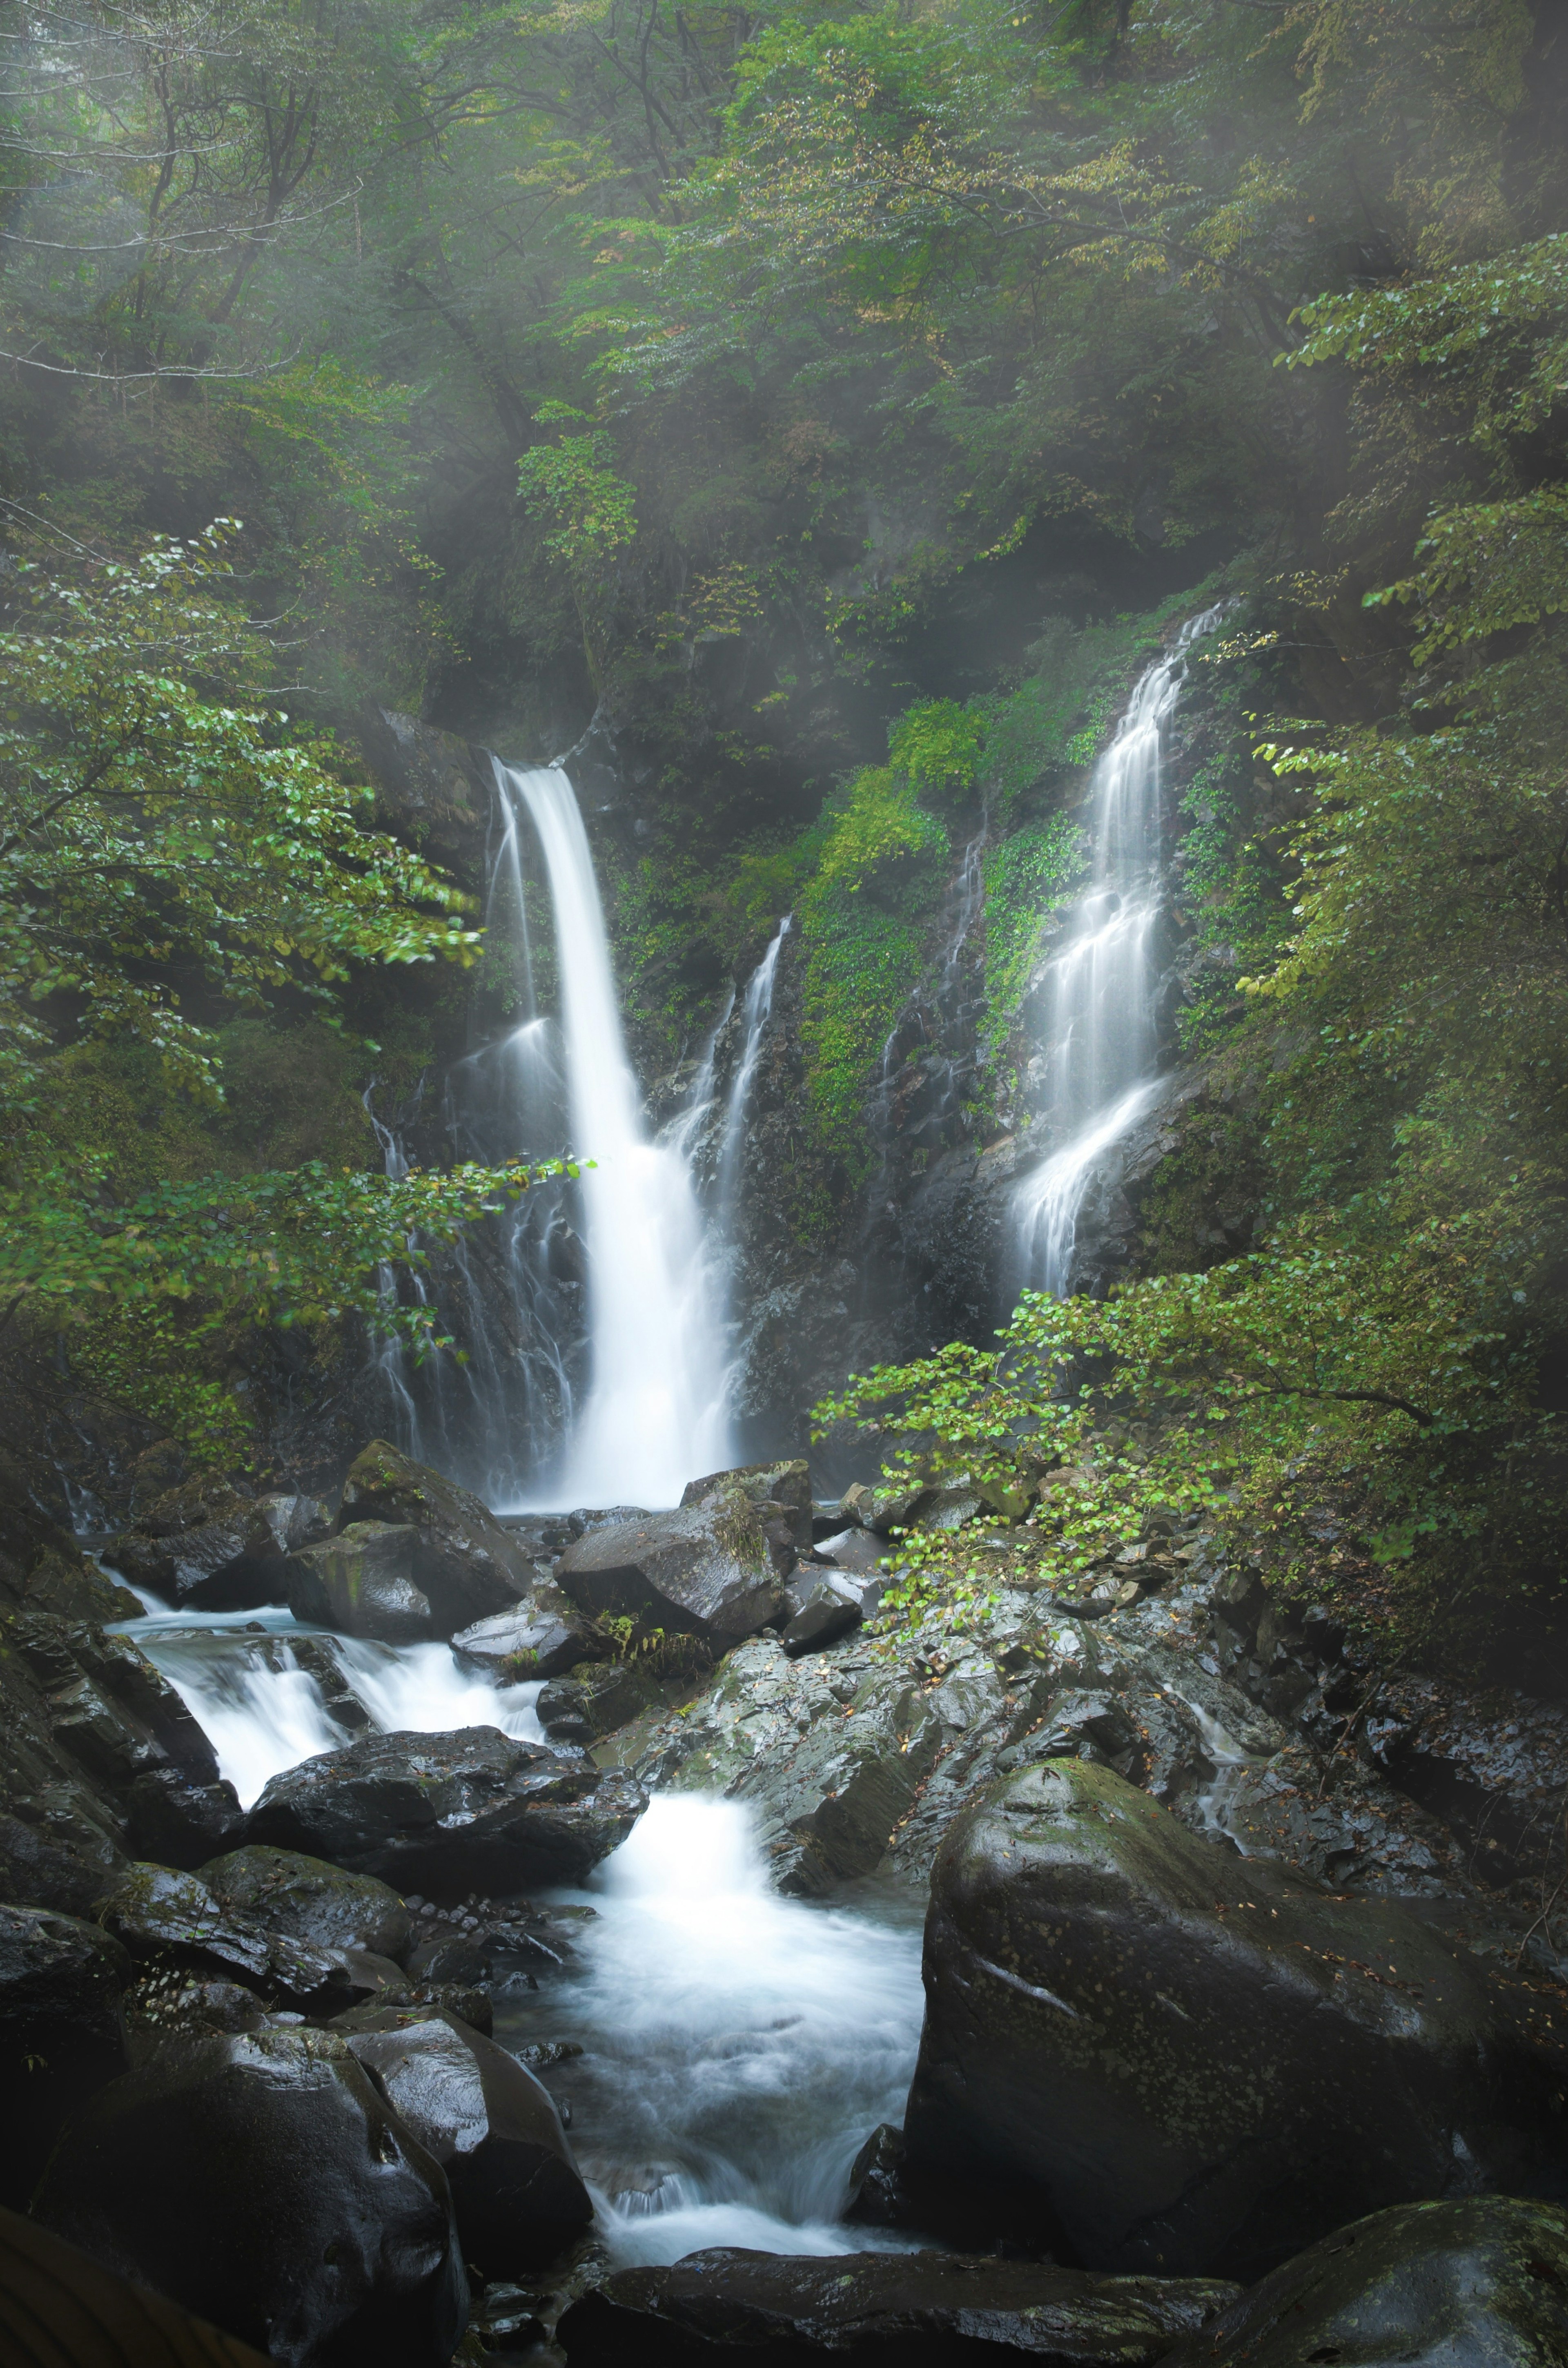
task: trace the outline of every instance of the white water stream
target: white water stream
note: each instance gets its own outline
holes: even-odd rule
[[[1059,1147],[1017,1184],[1012,1212],[1018,1281],[1062,1296],[1070,1287],[1079,1217],[1092,1179],[1106,1156],[1157,1097],[1157,1023],[1152,959],[1161,898],[1163,734],[1180,699],[1192,644],[1213,631],[1224,610],[1217,606],[1186,621],[1171,646],[1144,670],[1090,781],[1089,801],[1094,846],[1091,882],[1069,922],[1065,941],[1050,966],[1048,998],[1049,1121]]]

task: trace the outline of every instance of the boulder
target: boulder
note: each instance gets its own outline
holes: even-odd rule
[[[187,1870],[199,1866],[242,1833],[246,1817],[233,1785],[222,1778],[207,1784],[197,1783],[179,1768],[144,1770],[131,1785],[127,1798],[128,1838],[132,1848],[145,1860]]]
[[[860,2368],[981,2368],[1010,2362],[1059,2362],[1061,2368],[1151,2368],[1180,2338],[1195,2334],[1236,2298],[1236,2288],[1211,2281],[1102,2276],[1041,2264],[936,2252],[811,2258],[720,2248],[689,2255],[671,2267],[620,2271],[569,2308],[556,2332],[571,2368],[695,2368],[699,2362],[716,2368],[812,2368],[824,2358]]]
[[[824,1646],[859,1624],[864,1616],[858,1590],[823,1579],[812,1586],[783,1629],[781,1639],[786,1652],[792,1656]]]
[[[97,1922],[138,1961],[213,1975],[332,2012],[347,2005],[361,1986],[353,1981],[339,1952],[310,1946],[224,1908],[199,1875],[144,1863],[132,1865],[95,1911]]]
[[[128,1787],[146,1770],[174,1765],[203,1786],[218,1782],[218,1766],[211,1744],[181,1697],[133,1641],[83,1622],[69,1622],[36,1614],[24,1614],[10,1624],[7,1638],[47,1698],[50,1728],[56,1741],[99,1783],[117,1791]]]
[[[646,1804],[644,1795],[629,1777],[602,1777],[583,1756],[567,1757],[487,1726],[444,1735],[376,1733],[304,1761],[270,1781],[252,1812],[249,1838],[377,1876],[403,1894],[415,1889],[437,1898],[459,1898],[471,1890],[506,1895],[553,1883],[577,1883],[627,1835]]]
[[[206,1863],[201,1870],[202,1880],[224,1911],[242,1916],[271,1931],[324,1950],[358,1949],[401,1964],[413,1938],[413,1920],[399,1894],[371,1876],[348,1872],[317,1858],[252,1843]]]
[[[384,1441],[375,1440],[358,1456],[346,1479],[339,1519],[341,1528],[375,1522],[413,1528],[415,1534],[413,1582],[429,1601],[436,1633],[443,1637],[511,1608],[528,1589],[536,1577],[523,1543],[507,1531],[477,1497],[433,1470],[418,1464]]]
[[[0,2200],[22,2209],[63,2120],[88,2094],[124,2070],[127,2052],[120,2000],[132,1977],[129,1957],[121,1945],[91,1924],[47,1910],[0,1907],[0,2090],[6,2099],[6,2143],[0,2153]]]
[[[425,1641],[437,1634],[437,1623],[429,1600],[415,1582],[414,1572],[418,1537],[413,1527],[368,1520],[349,1525],[337,1535],[291,1556],[285,1566],[284,1586],[289,1606],[297,1620],[335,1629],[344,1634],[392,1645]]]
[[[256,1499],[199,1480],[160,1497],[131,1531],[115,1542],[108,1557],[125,1577],[178,1605],[214,1611],[250,1608],[280,1600],[285,1558],[329,1533],[331,1521],[326,1507],[314,1498],[278,1493]]]
[[[807,1460],[792,1459],[777,1463],[738,1467],[687,1483],[680,1501],[683,1508],[700,1507],[716,1498],[737,1494],[756,1507],[765,1519],[765,1526],[778,1526],[795,1549],[804,1555],[812,1546],[813,1512]],[[777,1512],[777,1524],[768,1518]]]
[[[594,2209],[548,2091],[514,2056],[450,2014],[426,2015],[392,2011],[379,2031],[361,2028],[347,2041],[404,2124],[444,2169],[450,2186],[465,2261],[488,2280],[525,2273],[552,2260],[589,2226]]]
[[[1460,2363],[1548,2363],[1568,2357],[1568,2214],[1557,2204],[1491,2195],[1393,2208],[1354,2223],[1284,2264],[1217,2318],[1198,2341],[1188,2338],[1170,2354],[1170,2368],[1296,2368],[1302,2362],[1343,2362],[1355,2368],[1453,2368]]]
[[[843,1572],[869,1578],[882,1577],[882,1563],[888,1553],[887,1542],[873,1531],[856,1526],[839,1531],[817,1542],[813,1549],[815,1559],[832,1565]]]
[[[771,1621],[782,1603],[782,1588],[756,1507],[741,1495],[591,1531],[570,1546],[557,1567],[556,1582],[572,1601],[597,1618],[631,1622],[634,1635],[646,1636],[658,1627],[700,1635],[720,1653]]]
[[[487,1673],[511,1682],[559,1675],[581,1663],[609,1656],[613,1642],[595,1621],[577,1609],[557,1587],[539,1587],[512,1609],[460,1631],[451,1638],[453,1650],[483,1666]]]
[[[623,1726],[641,1714],[656,1697],[655,1690],[633,1665],[611,1662],[577,1667],[570,1677],[553,1679],[541,1689],[535,1706],[538,1718],[552,1744],[588,1745]]]
[[[117,2275],[34,2221],[0,2208],[0,2356],[17,2362],[70,2363],[70,2368],[267,2368],[263,2354],[151,2291]]]
[[[937,1858],[926,1937],[926,2019],[904,2127],[911,2172],[932,2180],[1003,2182],[1035,2212],[1034,2243],[1108,2270],[1260,2275],[1346,2218],[1395,2203],[1558,2179],[1564,2164],[1568,2017],[1543,1995],[1495,1981],[1479,1961],[1399,1905],[1325,1894],[1308,1878],[1202,1840],[1108,1767],[1050,1760],[994,1784],[954,1823]]]
[[[364,2360],[382,2368],[445,2368],[467,2318],[467,2290],[446,2176],[385,2102],[338,2033],[267,2027],[255,2032],[169,2042],[145,2063],[104,2089],[66,2130],[35,2200],[35,2216],[107,2267],[225,2327],[289,2368]]]
[[[410,1979],[421,1986],[428,1985],[482,1988],[492,1980],[494,1966],[490,1948],[482,1935],[439,1928],[416,1941],[410,1952],[406,1965]]]

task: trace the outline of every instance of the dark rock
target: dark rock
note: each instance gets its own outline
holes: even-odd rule
[[[646,1803],[644,1794],[625,1776],[602,1777],[584,1758],[569,1759],[484,1726],[449,1735],[371,1734],[271,1779],[251,1814],[250,1838],[378,1876],[403,1894],[415,1890],[450,1899],[472,1890],[506,1895],[554,1883],[577,1883],[629,1833]]]
[[[348,1526],[338,1535],[291,1556],[285,1568],[285,1589],[289,1604],[297,1620],[335,1628],[344,1634],[394,1645],[427,1640],[437,1633],[432,1606],[413,1578],[418,1533],[411,1527],[367,1520]]]
[[[418,2020],[405,2013],[389,2013],[380,2032],[363,2030],[347,2042],[407,2127],[445,2169],[450,2185],[465,2260],[488,2279],[513,2275],[546,2265],[576,2238],[593,2219],[593,2207],[548,2091],[516,2058],[449,2014]]]
[[[118,2276],[34,2221],[0,2208],[0,2355],[9,2362],[85,2368],[267,2368],[263,2354],[204,2320],[197,2318],[142,2285]]]
[[[50,1728],[55,1738],[90,1775],[111,1788],[128,1787],[143,1770],[173,1764],[202,1785],[218,1781],[217,1762],[209,1739],[179,1695],[133,1642],[85,1622],[70,1623],[40,1615],[22,1615],[11,1623],[10,1634],[18,1654],[47,1697]]]
[[[355,1460],[346,1481],[339,1520],[343,1527],[374,1522],[411,1527],[416,1532],[412,1581],[429,1601],[437,1633],[444,1637],[509,1609],[530,1589],[535,1575],[522,1543],[506,1530],[477,1497],[435,1471],[416,1463],[382,1440],[375,1440]]]
[[[332,2011],[347,2003],[355,1987],[338,1952],[312,1947],[224,1908],[199,1875],[151,1864],[132,1865],[96,1911],[98,1922],[136,1958],[215,1975]]]
[[[452,1985],[466,1987],[483,1987],[492,1978],[493,1965],[489,1951],[482,1938],[439,1927],[434,1933],[415,1942],[406,1961],[409,1978],[420,1984]]]
[[[1203,2330],[1200,2341],[1189,2338],[1170,2354],[1170,2368],[1296,2368],[1302,2362],[1345,2363],[1345,2368],[1458,2368],[1458,2363],[1550,2363],[1568,2358],[1568,2215],[1556,2204],[1491,2196],[1394,2208],[1352,2224],[1281,2266]]]
[[[773,1618],[782,1601],[780,1586],[756,1508],[741,1494],[722,1503],[648,1515],[635,1524],[617,1525],[585,1535],[568,1549],[557,1568],[556,1582],[574,1602],[597,1618],[629,1619],[642,1636],[660,1627],[702,1635],[721,1652]]]
[[[197,1784],[181,1769],[165,1768],[142,1771],[131,1784],[127,1797],[128,1839],[143,1859],[186,1870],[202,1866],[212,1855],[240,1837],[246,1816],[233,1784],[221,1778],[209,1784]]]
[[[858,2152],[849,2172],[849,2194],[842,2215],[846,2221],[873,2226],[900,2226],[906,2225],[907,2214],[903,2180],[905,2149],[902,2131],[886,2123],[876,2127]]]
[[[739,1467],[695,1480],[687,1485],[680,1500],[683,1508],[701,1507],[713,1498],[738,1493],[759,1508],[777,1506],[782,1513],[790,1543],[802,1554],[811,1548],[813,1511],[808,1463],[802,1458],[776,1463]]]
[[[272,1931],[324,1950],[357,1948],[399,1963],[406,1957],[413,1938],[413,1920],[400,1896],[386,1884],[368,1875],[347,1872],[319,1859],[253,1843],[203,1865],[201,1878],[223,1909],[244,1917]]]
[[[364,2000],[331,2019],[330,2028],[349,2037],[362,2030],[378,2031],[385,2027],[387,2011],[393,2006],[400,2014],[417,2020],[434,2014],[451,2015],[467,2027],[489,2038],[494,2026],[493,2003],[488,1991],[454,1983],[406,1980],[404,1995],[396,1999],[387,1997]]]
[[[882,1576],[882,1564],[888,1551],[886,1541],[873,1531],[858,1527],[850,1527],[826,1536],[816,1543],[813,1550],[815,1558],[847,1573],[869,1577]]]
[[[813,1586],[781,1633],[784,1650],[792,1656],[824,1646],[859,1624],[864,1615],[858,1593],[824,1580]]]
[[[982,2363],[1024,2361],[1061,2363],[1061,2368],[1143,2368],[1170,2350],[1173,2340],[1195,2333],[1235,2298],[1235,2288],[1210,2281],[1103,2276],[1045,2265],[934,2252],[804,2258],[721,2248],[689,2255],[672,2268],[622,2270],[570,2307],[556,2335],[572,2368],[689,2368],[698,2362],[804,2368],[824,2357],[863,2368],[982,2368]]]
[[[268,2023],[267,2007],[253,1989],[225,1978],[164,1966],[146,1970],[124,1998],[124,2016],[131,2066],[148,2061],[172,2036],[200,2037],[257,2030]]]
[[[588,1744],[621,1727],[641,1714],[655,1697],[653,1688],[634,1667],[618,1662],[577,1668],[570,1677],[554,1679],[542,1688],[536,1703],[536,1714],[552,1742]]]
[[[132,1977],[129,1957],[119,1943],[91,1925],[48,1910],[0,1907],[0,2089],[6,2100],[6,2142],[0,2152],[0,2200],[19,2209],[25,2204],[62,2121],[90,2093],[123,2070],[127,2054],[120,2000]]]
[[[444,2368],[466,2320],[467,2291],[446,2176],[385,2103],[337,2033],[267,2028],[257,2032],[167,2043],[150,2061],[105,2088],[64,2133],[35,2203],[37,2217],[105,2265],[225,2326],[290,2368],[372,2359],[379,2368]]]
[[[926,1936],[926,2021],[904,2130],[912,2169],[936,2180],[1006,2180],[1034,2202],[1038,2242],[1108,2268],[1259,2274],[1352,2214],[1400,2201],[1556,2179],[1567,2154],[1559,2058],[1568,2018],[1543,1996],[1490,1979],[1483,1964],[1397,1905],[1324,1895],[1307,1878],[1207,1845],[1110,1770],[1078,1759],[1051,1761],[997,1783],[956,1822],[938,1853]]]
[[[176,1604],[210,1610],[251,1608],[280,1600],[284,1558],[328,1534],[331,1524],[326,1506],[305,1496],[276,1494],[256,1499],[198,1480],[159,1499],[135,1526],[110,1548],[110,1559],[124,1575]]]
[[[66,1784],[13,1795],[6,1815],[0,1815],[0,1895],[15,1902],[37,1902],[66,1914],[85,1915],[111,1884],[127,1861],[119,1823],[74,1786]]]
[[[613,1645],[597,1622],[573,1605],[560,1590],[552,1586],[536,1588],[514,1609],[460,1631],[451,1640],[454,1650],[512,1680],[559,1676],[582,1662],[608,1657]]]

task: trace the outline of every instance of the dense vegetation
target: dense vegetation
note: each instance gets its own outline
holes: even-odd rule
[[[1077,875],[1076,791],[1140,658],[1205,600],[1233,602],[1195,694],[1176,878],[1193,951],[1182,1041],[1233,1088],[1226,1118],[1187,1132],[1146,1229],[1146,1276],[1104,1306],[1025,1307],[996,1364],[983,1342],[870,1383],[926,1455],[933,1431],[1074,1565],[1194,1489],[1222,1503],[1290,1584],[1347,1587],[1427,1634],[1554,1619],[1563,1521],[1568,803],[1560,754],[1568,643],[1568,48],[1547,0],[930,0],[930,5],[479,6],[181,0],[131,8],[5,9],[1,433],[8,551],[0,905],[9,1321],[53,1338],[72,1258],[104,1269],[62,1351],[104,1391],[233,1452],[234,1400],[182,1396],[199,1368],[178,1326],[152,1353],[120,1282],[131,1236],[190,1294],[188,1191],[240,1189],[264,1263],[271,1217],[246,1180],[297,1171],[370,1209],[356,1266],[241,1303],[204,1272],[196,1325],[367,1308],[408,1215],[357,1176],[374,1157],[358,1098],[373,1072],[407,1079],[452,1036],[461,972],[409,996],[369,966],[472,951],[454,887],[357,811],[355,729],[371,701],[529,753],[563,745],[597,712],[637,758],[648,833],[616,866],[619,954],[645,1055],[670,1062],[787,908],[799,914],[808,1127],[783,1201],[801,1235],[829,1239],[869,1164],[863,1108],[959,858],[983,827],[985,1059],[966,1126],[983,1140],[1014,1107],[1018,1008],[1043,926]],[[1245,1258],[1196,1247],[1190,1210],[1244,1171],[1262,1218]],[[1040,1474],[1074,1469],[1094,1504],[1064,1513]],[[457,1223],[483,1184],[423,1182]]]

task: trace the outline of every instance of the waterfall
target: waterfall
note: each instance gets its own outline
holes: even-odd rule
[[[518,769],[495,762],[497,789],[513,825],[526,813],[543,855],[553,911],[562,1009],[561,1042],[571,1141],[576,1153],[593,1162],[579,1184],[589,1368],[585,1395],[572,1422],[554,1493],[556,1501],[656,1506],[676,1503],[687,1479],[734,1461],[723,1404],[724,1353],[718,1292],[686,1163],[672,1146],[649,1141],[624,1041],[604,917],[588,841],[571,781],[558,768]]]
[[[1164,730],[1180,698],[1191,644],[1212,631],[1223,612],[1220,605],[1187,620],[1170,648],[1144,670],[1091,780],[1089,797],[1094,839],[1092,880],[1069,921],[1066,939],[1048,971],[1049,1126],[1060,1147],[1017,1186],[1012,1214],[1018,1277],[1024,1284],[1063,1295],[1069,1287],[1079,1216],[1097,1164],[1155,1098],[1158,1048],[1151,957],[1161,905],[1161,776]]]
[[[733,1075],[726,1108],[718,1169],[718,1201],[722,1220],[729,1220],[733,1210],[747,1105],[772,1005],[776,974],[782,945],[790,927],[790,916],[785,915],[747,986],[743,1010],[744,1036],[742,1052]]]

